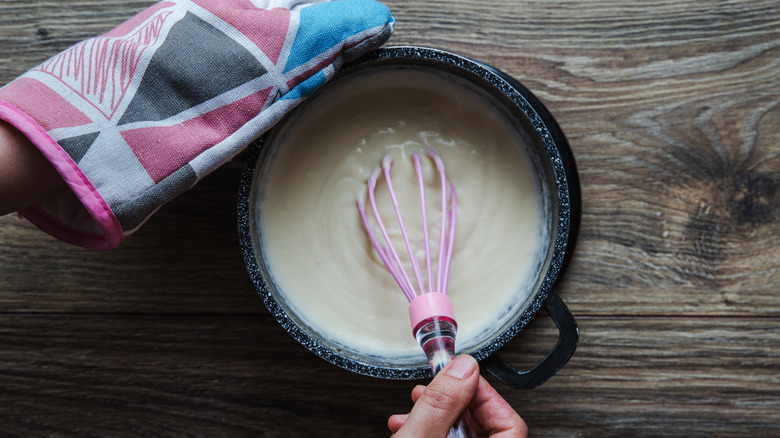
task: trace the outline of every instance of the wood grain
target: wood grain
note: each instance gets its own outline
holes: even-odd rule
[[[780,73],[780,9],[775,1],[652,1],[628,3],[613,0],[501,1],[387,1],[398,23],[390,44],[413,44],[451,50],[495,66],[520,80],[548,106],[568,137],[579,168],[583,198],[582,226],[575,256],[558,289],[579,320],[582,340],[574,358],[551,381],[527,393],[498,388],[527,421],[534,437],[736,437],[780,435],[780,345]],[[161,209],[138,233],[111,252],[89,252],[57,242],[14,214],[0,218],[0,436],[195,436],[330,437],[387,436],[386,417],[409,409],[410,383],[384,381],[351,374],[317,358],[286,335],[257,299],[243,267],[235,223],[236,194],[243,162],[240,156]],[[78,41],[106,31],[149,5],[150,1],[67,1],[0,1],[0,85]],[[532,366],[556,341],[553,325],[543,315],[499,353],[520,368]]]
[[[743,315],[759,312],[777,315],[776,285],[780,282],[778,160],[780,102],[780,17],[773,2],[646,2],[640,5],[606,1],[585,2],[563,1],[552,6],[546,2],[493,2],[489,4],[462,4],[443,22],[436,6],[399,6],[396,14],[399,24],[394,43],[431,45],[456,50],[500,68],[520,80],[548,105],[568,136],[580,168],[585,209],[577,256],[564,288],[569,302],[578,310],[630,314],[655,314],[673,312]],[[404,12],[413,18],[403,21]]]
[[[57,434],[86,436],[171,435],[294,437],[325,436],[358,437],[387,435],[384,423],[389,413],[407,411],[412,383],[380,380],[356,375],[322,361],[292,341],[268,314],[243,316],[181,315],[162,318],[146,315],[19,315],[0,318],[2,389],[0,393],[0,432],[4,437]],[[556,377],[535,391],[515,392],[491,380],[509,402],[521,412],[536,436],[620,437],[625,436],[754,436],[775,431],[778,408],[777,341],[780,324],[777,320],[762,324],[737,319],[680,321],[676,318],[652,320],[582,318],[583,342],[576,356]],[[522,336],[502,350],[502,358],[519,366],[546,351],[555,334],[543,320],[528,328],[531,336]]]
[[[243,264],[237,233],[236,210],[241,164],[237,162],[227,165],[205,179],[193,189],[166,206],[117,250],[105,252],[92,252],[59,242],[43,234],[16,214],[0,218],[0,239],[3,243],[0,253],[0,288],[16,292],[0,295],[0,308],[7,312],[143,313],[240,313],[255,312],[264,306],[255,295]]]

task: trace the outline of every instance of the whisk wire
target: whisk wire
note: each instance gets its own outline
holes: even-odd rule
[[[424,182],[420,157],[418,153],[412,154],[416,172],[420,197],[422,225],[423,229],[423,237],[425,253],[426,269],[428,280],[428,290],[422,293],[428,293],[433,291],[433,275],[431,267],[431,257],[428,226],[425,197]]]
[[[376,183],[381,171],[378,167],[372,173],[368,181],[368,195],[370,204],[376,221],[382,235],[388,245],[387,247],[383,247],[378,241],[368,221],[362,201],[358,200],[358,207],[368,236],[374,248],[382,261],[397,283],[408,300],[412,301],[416,296],[413,286],[409,278],[395,249],[391,243],[389,235],[379,214],[375,196]]]
[[[420,154],[416,153],[412,154],[417,180],[421,205],[421,212],[427,281],[427,289],[425,288],[420,266],[407,232],[391,177],[392,158],[389,154],[383,158],[382,165],[373,171],[368,180],[368,197],[374,218],[386,245],[381,244],[369,223],[364,202],[358,198],[358,209],[368,236],[379,257],[401,289],[407,299],[411,302],[419,295],[432,292],[447,293],[454,242],[456,213],[456,201],[454,188],[447,180],[443,161],[433,149],[428,149],[424,153],[433,160],[439,175],[441,190],[441,223],[435,288],[428,226],[425,191],[425,185]],[[390,238],[389,233],[379,213],[376,198],[376,186],[380,174],[384,175],[393,208],[419,290],[418,292]]]
[[[441,191],[441,223],[440,234],[439,251],[437,277],[437,292],[446,293],[446,288],[444,288],[445,276],[444,278],[445,268],[444,270],[446,248],[445,243],[447,213],[447,202],[446,204],[447,194],[446,185],[447,183],[443,163],[440,157],[434,151],[430,150],[428,152],[435,164],[440,177]]]
[[[419,287],[420,294],[425,292],[419,264],[415,256],[414,251],[409,239],[395,192],[392,182],[390,173],[392,160],[389,154],[382,159],[382,166],[391,201],[393,205],[395,213],[403,240],[405,244],[408,256]],[[392,246],[390,240],[386,237],[388,245]],[[381,219],[377,215],[377,221]],[[398,259],[399,264],[401,264],[400,259]]]
[[[391,258],[392,256],[387,249],[379,244],[374,233],[368,228],[369,224],[365,209],[364,203],[360,200],[358,200],[358,209],[363,223],[366,228],[368,236],[373,248],[375,249],[380,258],[380,259],[396,282],[401,288],[405,296],[409,296],[408,290],[404,283],[402,278],[400,278],[398,272],[392,265],[393,261]]]
[[[446,295],[448,289],[450,268],[452,259],[455,233],[456,219],[456,197],[454,188],[450,183],[450,207],[447,214],[448,220],[448,238],[447,253],[445,261],[443,279],[443,287],[440,291]],[[442,230],[442,235],[445,233]]]

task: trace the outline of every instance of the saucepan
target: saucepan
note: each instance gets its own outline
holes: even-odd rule
[[[510,316],[499,326],[459,353],[472,354],[487,371],[512,388],[527,389],[538,386],[553,376],[572,356],[577,346],[579,334],[576,322],[572,314],[554,290],[573,253],[580,222],[580,191],[576,165],[566,138],[552,115],[530,91],[510,76],[486,64],[446,51],[421,47],[390,47],[374,51],[346,65],[325,85],[307,100],[314,101],[334,83],[340,83],[376,70],[415,69],[455,77],[476,87],[490,99],[514,128],[523,133],[544,198],[546,240],[535,278],[530,282],[527,297],[512,307]],[[285,296],[269,268],[263,246],[263,237],[258,227],[258,210],[262,208],[258,199],[264,183],[264,172],[272,161],[275,148],[284,148],[283,133],[295,119],[295,114],[309,103],[305,102],[250,147],[239,191],[238,220],[240,241],[247,270],[257,292],[272,315],[295,340],[321,358],[347,370],[369,376],[392,379],[413,379],[430,377],[430,368],[424,356],[417,362],[394,363],[391,359],[362,354],[332,340],[307,324],[286,301]],[[559,329],[558,341],[549,353],[530,369],[519,370],[499,357],[500,351],[511,340],[517,336],[543,308]]]

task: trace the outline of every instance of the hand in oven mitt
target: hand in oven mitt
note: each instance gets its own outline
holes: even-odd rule
[[[327,2],[301,2],[293,0],[176,0],[159,2],[106,34],[85,41],[49,59],[0,89],[0,117],[26,135],[63,178],[72,192],[20,211],[30,222],[59,239],[91,249],[111,249],[140,226],[157,208],[192,186],[205,175],[227,161],[330,78],[343,63],[385,43],[392,32],[394,21],[386,6],[371,0],[343,0]]]

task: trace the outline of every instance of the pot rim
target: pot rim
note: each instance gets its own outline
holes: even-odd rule
[[[568,144],[558,124],[540,101],[520,83],[493,67],[451,52],[432,48],[412,46],[394,46],[375,50],[343,66],[333,79],[375,66],[406,65],[417,65],[444,70],[466,78],[479,87],[511,104],[511,113],[526,118],[520,123],[526,128],[533,141],[539,141],[547,156],[546,162],[551,168],[555,183],[554,191],[557,199],[557,222],[555,227],[552,255],[532,299],[522,312],[478,348],[468,353],[481,361],[491,356],[519,333],[542,308],[559,276],[571,256],[579,224],[579,185],[574,161]],[[364,362],[341,354],[303,330],[275,299],[258,263],[251,217],[251,193],[259,160],[272,129],[251,146],[239,187],[238,214],[239,238],[247,270],[255,288],[268,309],[282,327],[305,347],[325,360],[345,369],[368,376],[403,380],[430,377],[430,369],[426,366],[382,366]]]

